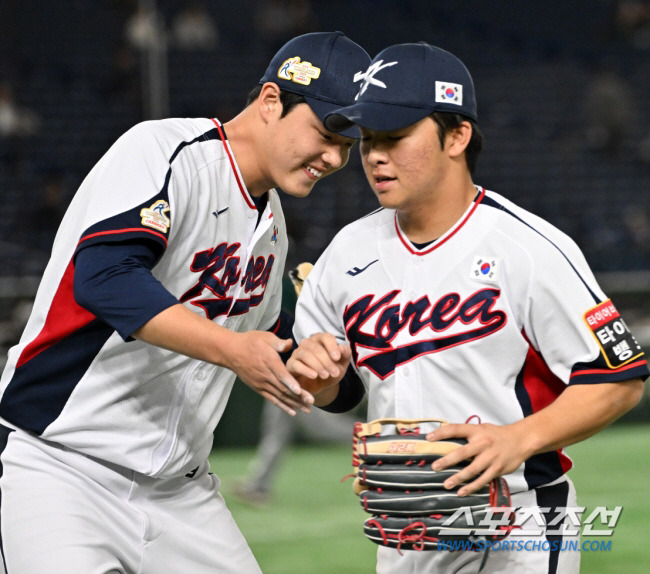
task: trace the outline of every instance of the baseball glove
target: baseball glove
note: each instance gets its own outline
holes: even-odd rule
[[[458,466],[435,472],[430,464],[467,442],[463,439],[454,439],[432,442],[426,440],[426,434],[420,430],[424,423],[448,424],[445,420],[435,419],[401,420],[397,419],[379,419],[366,423],[355,423],[353,445],[354,488],[364,510],[373,515],[364,523],[364,533],[372,542],[401,550],[435,550],[440,548],[451,549],[480,550],[480,541],[501,539],[509,534],[514,518],[508,486],[503,478],[495,479],[486,487],[468,496],[459,497],[457,492],[460,486],[447,491],[442,485],[444,481],[470,463],[466,461]]]

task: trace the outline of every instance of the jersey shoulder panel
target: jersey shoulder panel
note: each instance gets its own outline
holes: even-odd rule
[[[211,139],[205,135],[212,131],[218,132],[214,123],[210,120],[206,118],[168,118],[157,120],[149,120],[141,122],[135,125],[122,136],[131,136],[139,138],[144,137],[149,137],[153,140],[158,141],[162,148],[167,147],[167,151],[173,152],[180,142],[190,142],[196,139],[202,139],[206,140]]]
[[[164,249],[173,223],[181,220],[191,188],[190,182],[194,173],[208,162],[200,143],[218,138],[216,127],[208,120],[183,120],[172,119],[141,122],[122,135],[99,161],[83,182],[72,202],[70,212],[75,214],[75,220],[80,214],[80,246],[86,246],[95,242],[120,241],[127,237],[141,236],[159,242]],[[223,150],[223,145],[219,144],[210,148]]]
[[[389,209],[379,208],[372,212],[346,225],[336,234],[331,243],[333,245],[346,245],[351,242],[359,241],[359,237],[371,234],[386,232],[390,233],[394,228],[394,211]]]
[[[148,163],[157,157],[167,165],[171,164],[182,149],[196,141],[219,139],[218,136],[210,137],[211,132],[217,132],[215,125],[208,119],[189,119],[171,118],[159,120],[149,120],[138,123],[122,134],[109,149],[106,155],[110,157],[112,153],[124,151],[133,156],[135,161],[140,161],[144,158],[148,158]]]
[[[566,273],[579,278],[589,291],[596,292],[595,299],[600,300],[603,295],[581,250],[574,240],[565,233],[546,220],[522,208],[511,201],[493,192],[486,192],[481,213],[488,216],[483,221],[479,216],[478,223],[484,223],[489,230],[490,238],[500,244],[504,252],[519,265],[523,266],[520,271],[526,270],[532,273],[531,277],[541,278],[540,272],[549,277],[555,273]]]
[[[497,224],[492,227],[525,249],[534,250],[553,250],[553,247],[567,250],[575,254],[581,253],[575,241],[565,233],[543,218],[521,207],[504,197],[494,192],[487,191],[481,205],[484,208],[495,210],[497,214],[495,216]]]

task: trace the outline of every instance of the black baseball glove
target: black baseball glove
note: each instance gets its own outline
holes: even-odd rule
[[[353,443],[353,465],[356,471],[354,490],[359,496],[362,507],[373,516],[364,523],[364,533],[372,542],[401,550],[435,550],[440,548],[470,550],[480,550],[480,540],[499,540],[509,534],[514,518],[508,486],[503,478],[495,479],[487,486],[471,495],[460,497],[457,492],[460,486],[450,490],[443,488],[443,482],[470,462],[438,472],[432,469],[433,462],[467,442],[463,439],[458,439],[430,442],[420,428],[423,423],[447,424],[445,420],[435,419],[401,420],[397,419],[379,419],[368,423],[355,423]]]

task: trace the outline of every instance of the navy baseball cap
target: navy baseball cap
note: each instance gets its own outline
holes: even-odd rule
[[[365,50],[348,38],[341,31],[308,33],[294,38],[285,44],[274,56],[259,83],[275,82],[282,90],[302,95],[322,122],[327,114],[354,103],[357,87],[353,80],[354,76],[366,70],[370,62],[370,57]],[[359,137],[358,130],[352,123],[338,132],[348,137]]]
[[[395,45],[385,49],[374,58],[365,73],[357,74],[354,79],[360,84],[356,98],[356,103],[329,114],[324,122],[327,129],[334,132],[346,130],[353,124],[377,131],[393,131],[412,125],[434,112],[448,112],[460,114],[477,121],[476,101],[473,81],[465,65],[453,54],[424,42]]]

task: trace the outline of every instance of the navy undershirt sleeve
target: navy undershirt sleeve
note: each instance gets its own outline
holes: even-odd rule
[[[151,270],[160,256],[160,247],[145,239],[127,242],[94,244],[82,249],[76,254],[74,264],[74,294],[76,302],[115,329],[124,340],[129,340],[131,334],[160,312],[179,302],[152,274]]]
[[[362,400],[365,395],[365,388],[361,380],[354,369],[350,366],[341,380],[339,384],[339,391],[335,399],[327,405],[319,407],[322,410],[333,413],[341,413],[349,411],[356,407]]]
[[[294,348],[298,347],[293,336],[292,331],[294,323],[294,318],[286,311],[282,309],[274,326],[268,330],[272,332],[281,339],[292,339],[293,341]]]
[[[276,322],[272,328],[267,329],[281,339],[292,339],[292,347],[286,352],[279,354],[282,360],[285,365],[292,353],[297,348],[297,344],[293,336],[292,330],[295,318],[283,309],[282,309]]]

